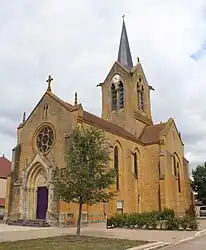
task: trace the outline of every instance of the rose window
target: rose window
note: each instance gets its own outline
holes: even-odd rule
[[[47,126],[43,126],[45,127],[41,128],[37,135],[36,140],[36,145],[38,149],[41,153],[46,153],[50,150],[53,145],[54,141],[54,133],[51,127]]]

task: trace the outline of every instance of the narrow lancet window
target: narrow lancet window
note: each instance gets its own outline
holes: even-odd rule
[[[118,154],[118,150],[117,145],[114,149],[114,168],[116,172],[116,189],[119,190],[119,163]]]
[[[181,185],[180,174],[178,172],[178,190],[180,194],[181,192]]]
[[[135,152],[133,156],[134,156],[134,173],[137,177],[138,175],[138,166],[137,157],[137,153]]]
[[[142,85],[140,100],[141,110],[144,111],[144,89]]]
[[[119,106],[120,110],[122,108],[124,108],[124,91],[123,82],[120,81],[119,86]]]
[[[113,83],[111,87],[112,102],[112,110],[117,110],[117,90],[116,92],[115,86]]]

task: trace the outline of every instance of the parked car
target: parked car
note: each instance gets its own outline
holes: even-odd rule
[[[201,206],[200,209],[200,216],[206,216],[206,206]]]

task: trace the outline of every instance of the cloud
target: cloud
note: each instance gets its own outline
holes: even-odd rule
[[[166,1],[162,0],[151,1],[147,0],[121,0],[107,1],[83,0],[74,2],[63,0],[28,1],[24,0],[1,2],[0,15],[0,85],[1,89],[0,108],[0,153],[4,153],[11,158],[11,149],[16,143],[16,128],[20,122],[24,111],[29,114],[46,89],[46,79],[49,73],[54,77],[52,88],[54,92],[66,101],[73,102],[74,91],[78,91],[79,101],[83,103],[84,108],[95,114],[101,115],[101,90],[95,86],[104,80],[117,56],[121,27],[121,15],[126,14],[126,24],[134,62],[139,55],[149,83],[156,89],[151,96],[153,117],[154,121],[166,120],[170,117],[174,117],[185,142],[185,152],[193,167],[195,163],[204,161],[204,146],[206,142],[206,104],[205,97],[206,93],[205,80],[206,57],[196,63],[190,58],[191,54],[199,48],[206,38],[206,6],[204,0],[170,0]]]

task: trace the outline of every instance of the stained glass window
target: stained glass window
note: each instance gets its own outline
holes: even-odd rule
[[[51,148],[53,146],[54,140],[54,133],[51,127],[47,125],[43,127],[42,127],[38,133],[36,139],[36,145],[39,151],[44,154],[48,152]]]

